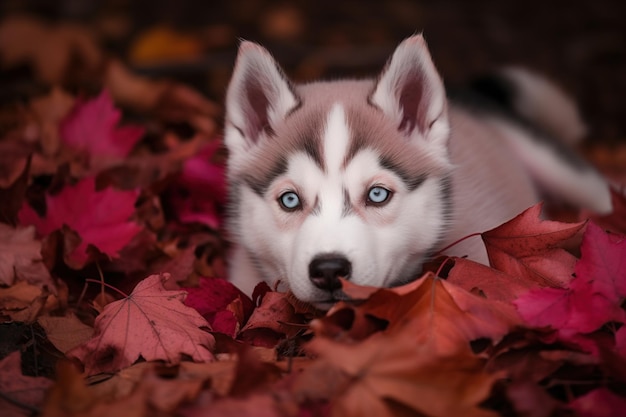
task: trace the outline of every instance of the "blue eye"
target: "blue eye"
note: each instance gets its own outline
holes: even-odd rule
[[[375,186],[370,188],[368,192],[367,199],[367,203],[378,206],[386,203],[390,198],[393,192],[383,187],[379,186]]]
[[[294,211],[301,208],[301,202],[298,194],[292,191],[287,191],[279,196],[278,200],[281,207],[286,211]]]

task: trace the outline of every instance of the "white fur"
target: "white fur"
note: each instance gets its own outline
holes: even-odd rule
[[[326,132],[323,137],[325,161],[330,173],[338,176],[342,162],[344,159],[349,145],[350,137],[349,127],[346,124],[344,109],[340,104],[334,104],[328,116]]]

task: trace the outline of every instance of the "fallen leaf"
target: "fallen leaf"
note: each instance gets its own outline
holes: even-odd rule
[[[8,286],[20,281],[24,281],[30,284],[36,285],[54,292],[55,286],[48,270],[44,265],[41,253],[41,242],[35,239],[35,228],[31,226],[22,228],[13,228],[4,224],[0,224],[0,284]]]
[[[276,408],[276,400],[273,395],[266,393],[264,394],[254,394],[244,399],[232,398],[227,398],[215,400],[208,399],[207,402],[185,408],[185,417],[281,417],[285,415]]]
[[[188,287],[184,289],[188,294],[185,300],[185,305],[193,308],[201,314],[209,323],[214,331],[224,333],[234,337],[242,324],[251,315],[253,308],[253,304],[249,297],[243,293],[228,281],[220,278],[211,278],[201,277],[199,283],[199,287]],[[242,303],[243,313],[242,321],[238,321],[232,311],[228,311],[227,308],[233,301],[238,299]],[[233,326],[237,321],[239,326]],[[229,318],[236,321],[231,323]]]
[[[121,117],[121,112],[115,108],[110,95],[107,90],[102,90],[99,96],[88,101],[78,100],[72,111],[60,123],[60,133],[62,141],[67,145],[77,150],[85,152],[92,158],[110,157],[117,158],[125,158],[144,134],[144,127],[129,125],[118,127]]]
[[[347,345],[316,337],[308,346],[309,350],[319,355],[318,366],[339,370],[341,376],[330,374],[332,380],[309,382],[337,388],[328,393],[331,397],[331,416],[359,416],[366,415],[391,416],[390,402],[397,402],[425,416],[494,416],[495,413],[479,408],[479,404],[488,397],[496,377],[483,372],[483,363],[474,357],[463,355],[441,357],[422,347],[417,346],[410,332],[391,334],[377,334],[356,345]],[[306,370],[299,378],[306,380],[308,375]],[[320,374],[312,374],[317,378]]]
[[[484,295],[487,299],[507,302],[511,302],[518,296],[529,291],[531,289],[540,287],[534,282],[523,279],[517,276],[507,274],[479,263],[463,258],[451,258],[453,265],[446,278],[447,281],[460,287],[471,293]]]
[[[605,233],[591,222],[586,229],[581,247],[581,258],[575,266],[575,276],[570,283],[568,288],[545,288],[531,291],[519,297],[514,303],[523,319],[528,325],[538,327],[548,326],[557,330],[560,340],[577,341],[580,335],[590,333],[598,329],[608,322],[626,322],[626,312],[620,307],[626,293],[626,242],[623,238]]]
[[[76,24],[46,25],[43,20],[30,16],[15,15],[5,19],[0,26],[0,53],[5,67],[10,67],[25,63],[31,64],[38,79],[51,84],[59,83],[66,77],[72,63],[80,62],[85,68],[94,71],[101,63],[103,55],[91,32],[84,27]]]
[[[624,415],[624,410],[626,410],[626,398],[616,394],[606,388],[598,388],[580,397],[569,403],[569,408],[573,410],[580,417],[615,417]]]
[[[508,399],[512,402],[514,408],[518,415],[525,417],[551,417],[559,407],[560,403],[553,398],[541,387],[531,382],[521,382],[517,381],[508,385],[506,391]]]
[[[379,289],[367,300],[354,308],[366,314],[385,320],[389,323],[384,333],[402,332],[409,328],[416,344],[426,345],[431,349],[443,355],[461,352],[470,352],[470,341],[481,338],[489,338],[496,342],[520,322],[516,313],[510,305],[496,301],[487,300],[472,294],[448,282],[435,278],[434,274],[429,273],[412,283],[390,289]]]
[[[0,317],[4,316],[9,317],[12,321],[21,322],[32,323],[41,313],[53,311],[59,307],[59,299],[46,290],[34,285],[30,284],[25,281],[20,281],[10,287],[4,288],[0,287]]]
[[[584,285],[585,281],[592,281],[592,288],[594,293],[601,294],[614,303],[619,304],[621,299],[626,298],[626,236],[607,233],[591,221],[586,229],[581,246],[581,259],[577,262],[575,270],[576,278],[571,283],[570,287],[574,289],[579,285]]]
[[[129,219],[135,211],[134,205],[139,194],[139,190],[125,191],[120,191],[109,187],[102,190],[96,190],[94,177],[90,177],[82,180],[73,186],[66,186],[57,195],[46,195],[46,215],[42,218],[29,205],[25,204],[19,213],[20,222],[25,225],[35,225],[39,236],[46,236],[66,225],[77,233],[80,238],[80,242],[69,254],[66,258],[68,265],[78,268],[89,262],[88,245],[93,245],[101,252],[113,258],[117,256],[119,251],[143,228]]]
[[[104,83],[116,102],[140,112],[153,114],[163,120],[170,122],[186,122],[207,138],[211,138],[217,133],[217,125],[216,120],[220,115],[220,108],[198,92],[185,85],[171,81],[151,80],[133,73],[120,61],[111,58],[108,62],[105,73]]]
[[[226,201],[225,169],[223,165],[212,161],[221,145],[221,141],[216,141],[202,148],[198,154],[184,162],[181,173],[171,188],[171,203],[180,221],[184,223],[197,222],[218,230],[220,223],[220,206],[224,205]]]
[[[237,365],[235,369],[235,375],[229,393],[230,395],[238,397],[244,397],[252,393],[262,387],[266,387],[279,379],[281,375],[281,371],[275,364],[263,361],[259,357],[251,346],[242,345],[237,354]]]
[[[29,106],[36,119],[38,124],[42,153],[46,156],[53,156],[58,153],[61,145],[61,141],[59,127],[61,123],[75,106],[75,98],[68,93],[58,87],[54,87],[50,93],[44,96],[35,98],[30,102]]]
[[[570,280],[576,258],[561,248],[565,243],[576,236],[584,227],[587,222],[569,223],[541,220],[540,216],[542,205],[538,204],[528,209],[511,220],[481,235],[485,244],[492,267],[508,274],[529,280],[542,286],[559,287],[566,287]]]
[[[47,417],[75,417],[87,414],[98,400],[94,394],[89,390],[84,381],[83,377],[73,364],[68,361],[60,361],[57,366],[55,383],[48,392],[42,412],[42,416]]]
[[[212,351],[214,344],[214,338],[202,328],[208,328],[208,323],[193,309],[182,304],[187,293],[183,291],[168,291],[163,288],[163,281],[169,279],[169,274],[150,276],[139,283],[131,295],[121,300],[108,304],[96,319],[94,337],[68,353],[68,356],[77,358],[84,364],[86,373],[90,375],[101,372],[113,372],[131,365],[141,358],[148,360],[162,360],[174,364],[179,363],[182,355],[186,355],[197,361],[213,361]]]
[[[95,329],[83,323],[73,314],[67,314],[63,316],[45,316],[39,317],[37,321],[45,331],[47,336],[50,341],[60,352],[65,353],[90,339],[93,335]]]
[[[248,342],[255,346],[274,347],[279,340],[286,338],[293,337],[303,329],[305,321],[303,316],[297,312],[288,295],[289,294],[271,291],[266,293],[263,297],[260,305],[254,309],[248,321],[239,334],[238,339]]]
[[[46,392],[54,382],[44,377],[32,377],[23,375],[21,369],[21,355],[19,351],[14,351],[0,361],[0,403],[3,417],[23,417],[31,415],[34,410],[38,410],[43,403]]]
[[[7,182],[0,180],[0,221],[9,224],[17,224],[19,211],[25,198],[30,176],[31,158],[12,155],[8,159],[11,161],[5,165],[4,161],[0,159],[0,165],[5,167],[13,165],[14,169],[8,168],[10,172],[0,176],[4,177],[8,176]],[[4,171],[4,168],[0,168],[0,171]]]

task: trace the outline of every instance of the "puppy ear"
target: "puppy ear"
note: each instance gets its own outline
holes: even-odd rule
[[[398,123],[398,129],[413,137],[416,133],[429,141],[445,141],[449,133],[446,96],[443,83],[433,63],[425,41],[421,35],[415,35],[403,41],[396,49],[377,80],[374,90],[370,97],[370,103],[379,108]]]
[[[233,73],[226,95],[226,115],[227,129],[235,128],[231,135],[227,133],[225,139],[226,145],[230,148],[243,146],[245,148],[257,143],[264,135],[271,134],[274,124],[290,111],[299,105],[299,100],[283,72],[267,50],[255,43],[244,41],[240,46]]]

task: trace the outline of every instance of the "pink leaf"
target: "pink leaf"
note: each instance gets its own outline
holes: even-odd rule
[[[620,299],[626,298],[626,237],[608,233],[593,223],[589,223],[581,245],[581,259],[576,265],[575,271],[578,278],[570,284],[574,288],[587,282],[592,282],[593,293],[598,293],[618,304]]]
[[[189,293],[184,304],[195,309],[210,323],[213,330],[233,336],[233,328],[234,324],[233,320],[237,321],[237,318],[233,312],[228,310],[228,306],[236,299],[241,300],[244,316],[241,320],[245,320],[251,313],[253,309],[252,301],[243,293],[228,281],[218,278],[212,278],[200,277],[199,287],[193,287],[183,288]]]
[[[95,179],[91,177],[83,180],[73,186],[66,186],[57,196],[46,195],[46,216],[42,218],[28,205],[24,204],[18,215],[20,222],[25,225],[34,225],[39,235],[44,236],[62,228],[65,224],[80,235],[82,240],[80,244],[70,255],[70,260],[81,266],[88,261],[87,246],[92,245],[102,252],[111,257],[117,257],[120,250],[142,229],[140,225],[128,219],[135,213],[134,204],[139,194],[139,190],[123,191],[107,188],[99,191],[95,189]]]
[[[581,258],[575,266],[576,273],[568,288],[545,288],[531,291],[519,297],[514,303],[525,322],[531,326],[540,327],[549,326],[557,330],[560,339],[577,343],[581,335],[590,333],[598,329],[608,322],[626,322],[626,312],[621,308],[626,278],[626,245],[622,239],[606,233],[591,222],[584,234],[581,249]]]
[[[195,156],[187,160],[184,164],[181,174],[172,191],[171,202],[180,220],[184,223],[200,223],[216,229],[220,223],[220,218],[217,207],[225,203],[226,197],[225,171],[223,165],[212,161],[216,152],[221,145],[221,141],[215,141],[206,146]]]
[[[99,96],[91,100],[78,102],[71,113],[63,120],[60,126],[60,131],[62,139],[66,144],[79,150],[87,151],[90,155],[116,157],[122,158],[127,156],[144,134],[144,128],[139,126],[130,126],[117,127],[121,118],[121,112],[115,108],[111,97],[107,91],[103,90]]]
[[[207,322],[193,309],[184,305],[183,301],[186,295],[185,291],[167,291],[162,284],[170,275],[150,275],[139,283],[129,297],[108,304],[96,319],[94,336],[87,342],[68,352],[68,356],[76,357],[84,363],[87,374],[103,372],[113,372],[131,365],[141,357],[147,361],[164,360],[170,363],[178,363],[184,354],[196,361],[213,361],[212,351],[215,342],[213,336],[201,328],[208,327]]]

